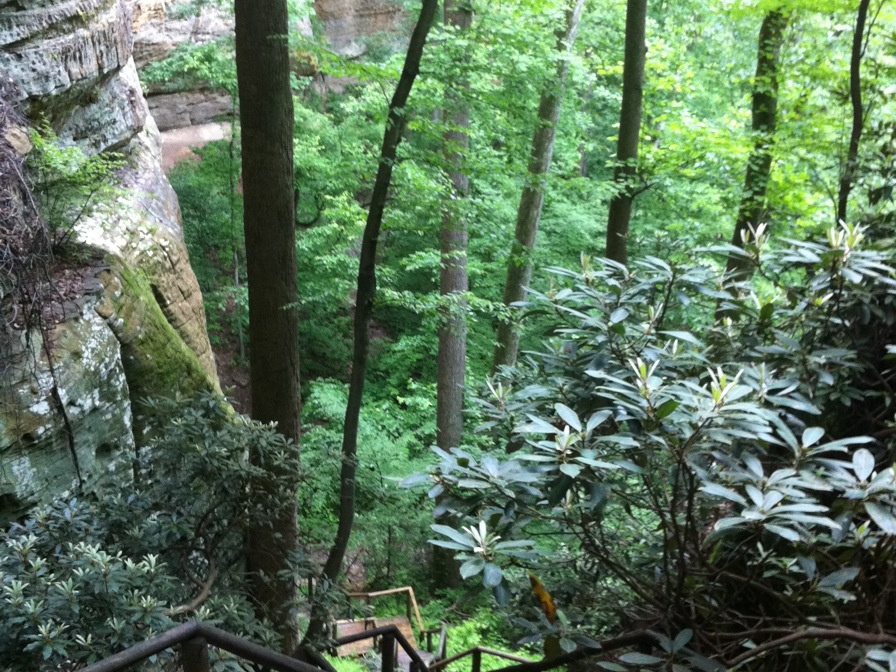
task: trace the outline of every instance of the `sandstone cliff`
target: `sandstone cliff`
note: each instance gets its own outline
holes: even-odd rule
[[[138,69],[164,59],[178,46],[184,44],[204,44],[232,36],[233,18],[229,12],[215,5],[201,5],[193,12],[182,14],[175,11],[179,5],[169,0],[137,0],[134,5],[134,57]],[[306,0],[325,39],[338,54],[357,56],[365,51],[367,39],[384,35],[401,35],[407,15],[398,2],[390,0]],[[231,102],[228,94],[207,88],[183,91],[168,91],[161,87],[154,87],[147,94],[148,105],[161,131],[206,123],[231,112]],[[312,36],[312,21],[307,17],[293,25],[293,30],[306,36]]]
[[[76,236],[96,252],[82,268],[65,268],[67,292],[55,292],[62,308],[50,312],[43,328],[24,328],[10,317],[10,291],[17,279],[8,273],[0,279],[0,300],[5,306],[0,366],[4,373],[0,395],[0,521],[15,515],[32,503],[68,489],[93,486],[116,463],[128,464],[142,437],[132,423],[138,398],[218,388],[200,293],[182,242],[177,198],[161,171],[158,132],[140,88],[133,56],[132,2],[121,0],[0,0],[0,78],[9,84],[4,95],[32,121],[48,120],[64,142],[75,143],[90,153],[119,150],[127,160],[119,175],[116,197],[79,222]],[[27,143],[3,142],[0,150],[27,152]],[[15,227],[8,221],[0,231],[4,236]]]

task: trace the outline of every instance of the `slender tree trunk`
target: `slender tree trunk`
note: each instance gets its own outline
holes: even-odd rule
[[[333,583],[339,576],[351,533],[354,519],[357,440],[359,418],[363,395],[369,343],[369,324],[376,291],[376,277],[375,268],[377,245],[398,148],[407,120],[405,107],[418,72],[425,42],[438,6],[438,0],[423,0],[417,23],[411,38],[401,75],[390,104],[379,163],[361,246],[353,327],[354,342],[349,392],[344,424],[340,481],[340,503],[337,533],[322,572],[323,580]],[[306,641],[313,642],[323,633],[325,613],[313,607],[311,621],[305,637]]]
[[[300,402],[297,312],[289,307],[297,302],[297,271],[296,266],[293,198],[293,107],[286,36],[288,31],[286,0],[235,0],[236,54],[240,106],[246,252],[249,289],[250,337],[250,369],[253,417],[259,421],[275,423],[279,432],[292,440],[297,452],[300,429]],[[250,530],[247,541],[247,566],[258,613],[279,629],[284,651],[294,648],[297,633],[289,613],[296,594],[292,582],[278,575],[287,568],[287,558],[297,544],[295,500],[291,498],[270,514],[270,525]],[[269,476],[281,482],[286,478],[297,484],[297,473],[280,473]],[[250,455],[257,462],[259,455]]]
[[[622,99],[621,104],[616,163],[614,169],[614,183],[616,190],[609,207],[605,256],[622,264],[628,264],[628,241],[633,199],[636,192],[637,164],[643,100],[643,87],[646,56],[646,30],[647,0],[627,0]]]
[[[468,289],[467,264],[468,233],[465,208],[469,187],[469,179],[463,166],[469,147],[468,131],[470,119],[469,105],[463,100],[469,84],[462,80],[447,95],[447,110],[449,128],[444,135],[446,160],[453,192],[443,209],[440,236],[441,247],[440,266],[440,294],[445,308],[440,320],[437,386],[437,445],[448,452],[460,445],[463,431],[463,412],[466,354],[466,293]],[[449,549],[433,547],[432,579],[436,587],[460,587],[458,565]],[[461,31],[469,30],[472,20],[472,11],[467,0],[445,0],[444,23]]]
[[[765,209],[767,188],[770,175],[776,119],[780,52],[783,44],[785,32],[790,16],[782,10],[772,10],[765,16],[760,29],[757,53],[757,64],[752,99],[752,129],[755,137],[753,149],[747,163],[743,194],[731,242],[733,246],[744,249],[751,241]],[[747,256],[732,251],[727,260],[727,270],[733,279],[742,280],[749,277],[752,271],[752,264]]]
[[[569,62],[581,18],[585,0],[571,0],[567,8],[565,29],[558,35],[558,49],[560,53],[555,78],[546,83],[541,95],[536,129],[534,133],[526,183],[523,188],[518,208],[514,240],[508,261],[507,274],[503,296],[504,305],[510,307],[524,300],[532,271],[532,255],[536,241],[544,201],[545,185],[552,159],[556,128],[560,115],[563,92],[569,68]],[[493,374],[502,366],[511,366],[515,364],[519,348],[519,327],[511,320],[499,323],[492,368]]]
[[[861,62],[864,51],[864,44],[865,28],[870,0],[860,0],[853,39],[850,69],[850,97],[852,108],[852,125],[849,148],[846,162],[840,182],[838,198],[837,221],[842,222],[847,222],[847,206],[857,165],[860,142],[864,124],[864,113],[862,100],[861,79]]]

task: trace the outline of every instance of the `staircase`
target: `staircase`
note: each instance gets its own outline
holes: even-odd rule
[[[420,659],[429,666],[436,661],[445,657],[445,649],[446,639],[444,626],[432,629],[425,629],[413,588],[408,586],[377,591],[348,593],[348,597],[353,600],[363,600],[367,607],[367,615],[360,619],[352,618],[336,621],[334,625],[333,639],[338,642],[350,637],[353,641],[338,646],[334,652],[340,657],[361,655],[379,647],[380,643],[376,637],[355,639],[355,635],[377,629],[394,626],[404,639],[417,653]],[[405,615],[397,617],[371,617],[373,600],[396,595],[405,595]],[[401,670],[410,670],[411,660],[407,653],[399,646],[396,660]],[[426,646],[423,650],[418,647],[411,622],[412,615],[415,619],[418,632],[426,639]],[[433,637],[439,635],[438,644],[433,648]]]
[[[509,653],[478,646],[446,659],[446,627],[425,629],[412,587],[400,587],[381,591],[349,594],[350,598],[364,601],[370,608],[374,599],[401,594],[406,596],[406,616],[384,618],[367,616],[363,618],[336,621],[331,632],[334,646],[333,651],[338,656],[358,655],[377,650],[381,656],[381,670],[392,672],[437,672],[449,664],[467,657],[471,658],[471,672],[480,672],[483,654],[505,659],[518,664],[504,669],[504,672],[540,672],[567,664],[565,658],[535,663]],[[303,660],[278,653],[219,629],[197,621],[191,621],[85,668],[80,672],[119,672],[168,649],[179,647],[179,668],[185,672],[209,672],[208,646],[214,646],[264,668],[286,672],[337,672],[330,663],[314,649],[306,647],[301,651]],[[420,636],[426,640],[425,649],[418,649],[411,621],[413,615]]]
[[[84,668],[79,672],[122,672],[169,649],[179,648],[179,665],[176,669],[186,672],[210,672],[208,647],[212,646],[228,652],[263,669],[275,670],[279,672],[337,672],[325,658],[312,649],[303,650],[304,658],[313,660],[313,664],[271,650],[212,626],[196,621],[190,621]],[[347,635],[336,642],[341,645],[367,638],[377,638],[381,644],[381,670],[395,672],[399,669],[400,657],[395,655],[396,646],[405,653],[410,662],[406,668],[410,672],[434,672],[447,664],[468,656],[474,661],[470,672],[478,672],[482,653],[488,653],[513,660],[524,661],[516,656],[477,647],[461,654],[427,665],[394,624]],[[544,672],[567,664],[582,657],[582,650],[553,659],[523,663],[504,668],[495,672]]]

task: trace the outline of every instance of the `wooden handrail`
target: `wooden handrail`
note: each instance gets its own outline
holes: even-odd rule
[[[207,645],[212,645],[259,665],[282,672],[321,672],[321,668],[271,650],[227,632],[197,621],[190,621],[84,668],[80,672],[120,672],[167,649],[180,645],[184,647],[181,658],[185,672],[209,672]],[[452,662],[470,654],[473,658],[473,672],[479,672],[483,653],[517,662],[494,672],[545,672],[594,655],[639,645],[656,646],[661,636],[647,629],[600,642],[599,648],[582,648],[553,658],[536,661],[527,661],[519,656],[483,647],[476,647],[428,666],[395,625],[389,625],[336,639],[337,644],[344,644],[368,638],[381,637],[383,642],[382,661],[394,663],[394,642],[401,646],[412,661],[410,672],[436,672]],[[714,664],[714,670],[722,671],[726,668],[718,661],[708,661]]]
[[[429,668],[420,656],[416,649],[411,645],[400,631],[396,625],[390,625],[379,627],[345,636],[334,640],[335,644],[338,646],[351,643],[365,639],[386,636],[393,637],[396,642],[405,650],[411,660],[421,672],[426,672]]]
[[[407,615],[410,620],[411,614],[410,612],[412,607],[417,624],[418,630],[422,632],[425,630],[415,594],[412,586],[402,586],[404,587],[393,588],[369,592],[353,592],[347,593],[348,598],[363,599],[369,602],[371,599],[403,593],[407,593]]]
[[[468,656],[472,656],[475,660],[485,654],[519,663],[529,663],[533,661],[517,655],[481,646],[477,646],[447,658],[440,660],[429,665],[429,672],[435,672],[450,664]],[[475,671],[476,665],[473,666]]]
[[[209,644],[255,663],[283,672],[321,672],[320,668],[308,664],[266,648],[230,633],[197,621],[189,621],[144,642],[140,643],[84,668],[80,672],[119,672],[167,649],[198,639],[203,639]]]
[[[165,650],[199,636],[199,623],[195,621],[189,621],[148,640],[144,641],[84,668],[81,672],[115,672],[142,661]]]
[[[434,655],[434,660],[436,661],[444,659],[446,655],[447,645],[447,625],[443,622],[438,628],[429,628],[422,631],[421,636],[425,636],[426,642],[426,650],[430,653]],[[438,643],[434,651],[432,635],[439,634]]]

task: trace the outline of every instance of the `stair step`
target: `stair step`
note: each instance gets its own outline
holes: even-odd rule
[[[417,645],[410,622],[407,617],[395,617],[391,618],[377,618],[373,619],[374,627],[382,627],[390,625],[395,625],[411,646],[416,649]]]
[[[336,639],[363,632],[374,627],[372,619],[364,619],[360,620],[342,620],[336,622]],[[361,655],[374,649],[374,644],[373,639],[365,639],[355,642],[339,646],[337,650],[337,655],[341,657]]]

